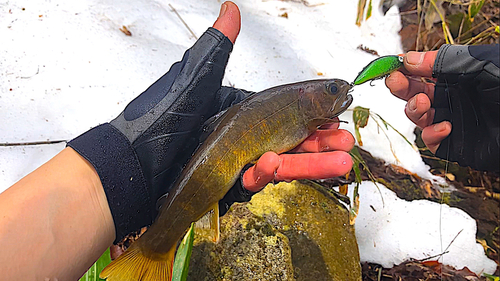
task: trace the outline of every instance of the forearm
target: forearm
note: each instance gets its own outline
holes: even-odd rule
[[[48,162],[18,182],[0,195],[0,240],[2,247],[0,254],[0,270],[3,280],[48,280],[77,280],[114,240],[115,233],[113,221],[99,177],[92,166],[71,148],[66,148]]]

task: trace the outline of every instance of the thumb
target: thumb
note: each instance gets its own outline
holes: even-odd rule
[[[219,16],[213,26],[216,29],[222,32],[225,36],[229,38],[232,43],[234,44],[237,37],[239,33],[241,25],[240,12],[237,5],[230,1],[227,1],[221,5]]]
[[[420,52],[415,52],[411,51],[406,54],[404,58],[404,67],[410,74],[418,76],[427,77],[432,77],[432,73],[435,59],[438,51]]]

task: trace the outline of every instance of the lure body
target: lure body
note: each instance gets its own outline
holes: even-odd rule
[[[393,55],[389,56],[384,56],[376,59],[371,62],[365,67],[363,69],[358,75],[354,81],[352,85],[359,85],[365,83],[365,82],[383,78],[385,76],[395,71],[403,66],[403,56],[398,56]]]

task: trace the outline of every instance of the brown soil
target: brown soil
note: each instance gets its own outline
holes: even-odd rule
[[[499,24],[500,4],[500,0],[486,0],[483,6],[471,22],[468,18],[468,6],[471,1],[463,0],[464,5],[455,4],[451,4],[452,1],[443,1],[441,8],[447,23],[455,44],[466,44],[470,45],[481,44],[499,44],[499,34],[494,32],[494,26]],[[446,43],[442,25],[438,15],[435,16],[434,24],[425,24],[426,13],[429,9],[430,1],[420,1],[420,10],[416,0],[407,0],[399,5],[400,9],[402,28],[400,32],[403,48],[405,52],[410,51],[424,51],[437,50],[442,44]],[[479,36],[481,33],[488,36]],[[459,1],[454,2],[459,3]]]
[[[421,199],[426,199],[436,202],[445,203],[463,210],[476,220],[478,225],[477,239],[483,246],[488,257],[494,260],[499,264],[500,238],[500,178],[498,174],[473,170],[469,168],[461,167],[454,163],[448,163],[446,173],[442,167],[447,163],[442,160],[437,160],[424,154],[424,160],[433,168],[432,172],[438,175],[442,175],[449,183],[456,187],[456,190],[448,194],[443,194],[428,180],[423,179],[416,175],[398,166],[387,164],[382,160],[373,157],[368,152],[358,147],[360,153],[376,180],[395,192],[398,197],[409,201]],[[457,269],[447,266],[442,266],[437,262],[425,260],[405,262],[390,269],[383,268],[379,265],[363,263],[363,280],[377,280],[381,269],[380,280],[486,280],[485,277],[478,277],[467,269]],[[355,173],[351,172],[347,179],[343,177],[335,178],[322,183],[328,187],[337,186],[341,184],[353,182]],[[370,180],[367,174],[360,165],[363,180]],[[496,276],[500,275],[500,270],[497,265]]]

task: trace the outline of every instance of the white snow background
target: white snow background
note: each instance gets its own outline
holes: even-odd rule
[[[195,39],[172,9],[172,6],[198,37],[216,20],[222,1],[193,0],[150,1],[142,0],[102,1],[92,0],[70,1],[52,0],[0,1],[0,143],[17,143],[62,140],[69,140],[97,125],[109,121],[119,114],[128,103],[168,70],[172,63],[181,59],[183,52],[194,43]],[[224,83],[249,90],[258,91],[281,84],[317,78],[340,78],[351,82],[364,66],[376,57],[356,48],[361,44],[384,55],[403,53],[398,32],[401,26],[397,7],[393,7],[385,16],[375,8],[371,18],[360,27],[355,25],[357,1],[312,0],[308,6],[298,1],[247,0],[238,2],[242,16],[242,28],[228,65]],[[477,273],[495,271],[496,263],[485,256],[483,249],[475,240],[476,222],[461,210],[423,200],[407,202],[396,197],[393,192],[380,185],[385,203],[382,207],[380,194],[371,182],[364,182],[360,188],[361,207],[355,227],[362,261],[374,262],[389,268],[411,258],[421,259],[442,253],[461,230],[441,261],[459,269],[465,266]],[[371,119],[361,132],[366,150],[390,163],[397,164],[439,184],[444,182],[432,176],[416,151],[392,130],[387,131],[399,161],[393,157],[386,138]],[[0,191],[4,190],[58,153],[65,143],[47,145],[17,146],[0,146]],[[366,107],[377,113],[412,141],[414,126],[404,115],[404,102],[393,97],[381,81],[354,87],[352,108],[359,105]],[[353,132],[351,113],[347,112],[340,117],[350,123],[340,125]],[[125,25],[133,36],[127,36],[118,29]],[[289,18],[279,16],[286,12]]]

